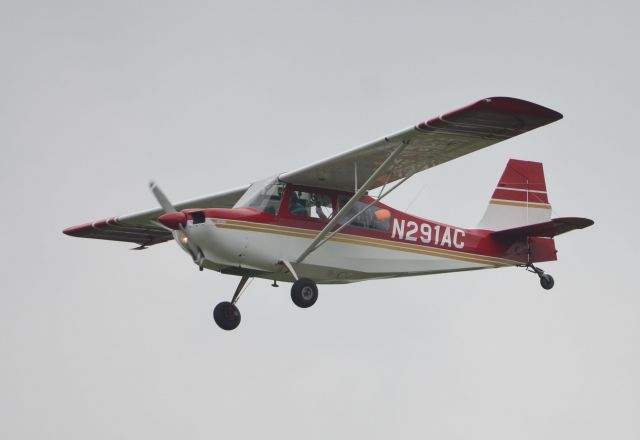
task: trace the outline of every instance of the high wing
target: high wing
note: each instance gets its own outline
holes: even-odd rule
[[[355,192],[350,203],[354,202],[366,191],[400,179],[404,179],[416,173],[563,118],[560,113],[536,104],[515,98],[495,97],[481,100],[461,109],[446,114],[384,138],[297,170],[279,175],[280,180],[293,184]],[[133,214],[110,218],[65,229],[63,233],[74,236],[136,243],[143,247],[167,241],[173,238],[172,232],[159,225],[156,220],[164,212],[160,209],[153,209]],[[190,208],[231,208],[250,186],[242,187],[182,202],[175,205],[176,210]],[[340,216],[335,216],[304,253],[301,259],[315,248],[338,220]],[[350,205],[342,208],[347,212]]]
[[[148,246],[174,239],[172,233],[154,221],[165,212],[158,208],[118,217],[114,217],[68,228],[63,231],[66,235],[81,237],[129,242],[138,244],[142,246]],[[175,205],[177,210],[192,208],[231,208],[247,189],[249,185],[242,187],[181,202]]]
[[[403,143],[408,144],[394,160],[394,164],[376,178],[369,189],[375,188],[394,181],[411,176],[416,173],[548,124],[562,118],[561,114],[545,107],[523,100],[505,97],[494,97],[481,100],[463,108],[429,120],[395,134],[305,167],[281,175],[280,179],[288,183],[346,191],[353,191],[364,183],[396,148]]]

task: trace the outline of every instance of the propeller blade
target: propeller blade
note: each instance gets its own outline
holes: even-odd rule
[[[166,229],[171,231],[176,242],[186,251],[190,254],[194,262],[199,265],[201,271],[203,269],[204,261],[204,256],[200,248],[193,244],[187,228],[185,227],[187,219],[185,214],[177,211],[166,196],[155,182],[150,181],[149,186],[151,191],[165,213],[158,218],[154,223]]]
[[[167,213],[177,212],[175,208],[166,196],[155,182],[151,181],[149,184],[150,189],[156,199],[166,214]]]

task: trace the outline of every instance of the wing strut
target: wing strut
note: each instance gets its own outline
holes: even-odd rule
[[[316,245],[311,249],[309,253],[313,252],[320,247],[327,241],[340,232],[354,220],[378,201],[382,200],[386,196],[412,176],[413,175],[409,175],[398,182],[390,189],[383,193],[384,187],[382,188],[381,193],[378,197],[359,211],[345,222],[337,229],[331,232],[325,237]]]
[[[389,156],[385,160],[370,176],[367,180],[321,231],[317,235],[308,247],[300,255],[295,262],[300,263],[312,252],[324,243],[323,239],[327,236],[338,222],[343,212],[348,212],[353,205],[359,200],[381,174],[388,169],[397,155],[407,146],[409,142],[403,140],[401,144],[395,148]],[[390,191],[395,189],[396,185]],[[353,220],[354,216],[350,221]]]

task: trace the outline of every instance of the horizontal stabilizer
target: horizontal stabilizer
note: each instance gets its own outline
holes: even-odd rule
[[[584,218],[566,217],[553,219],[547,222],[540,223],[509,229],[497,231],[491,234],[493,237],[500,238],[531,237],[546,237],[551,238],[556,236],[573,230],[586,228],[594,224],[594,221]]]

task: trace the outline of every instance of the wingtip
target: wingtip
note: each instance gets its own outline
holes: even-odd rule
[[[502,111],[517,112],[531,116],[535,116],[542,117],[548,120],[547,124],[561,119],[564,117],[561,113],[542,105],[526,100],[518,98],[503,96],[496,96],[492,97],[486,98],[478,102],[485,102],[491,105],[496,109]]]
[[[463,119],[471,115],[471,122],[474,123],[473,114],[481,114],[485,120],[487,114],[494,114],[498,122],[505,117],[511,117],[513,121],[512,125],[517,124],[517,126],[510,126],[504,127],[517,131],[515,135],[523,133],[559,120],[563,118],[562,114],[556,111],[538,104],[528,101],[522,99],[502,96],[495,96],[482,99],[459,109],[446,113],[439,117],[433,118],[416,126],[421,129],[429,129],[451,123],[459,119]]]
[[[69,236],[78,237],[83,236],[83,234],[92,229],[92,223],[87,223],[85,224],[68,227],[63,230],[62,233]]]

